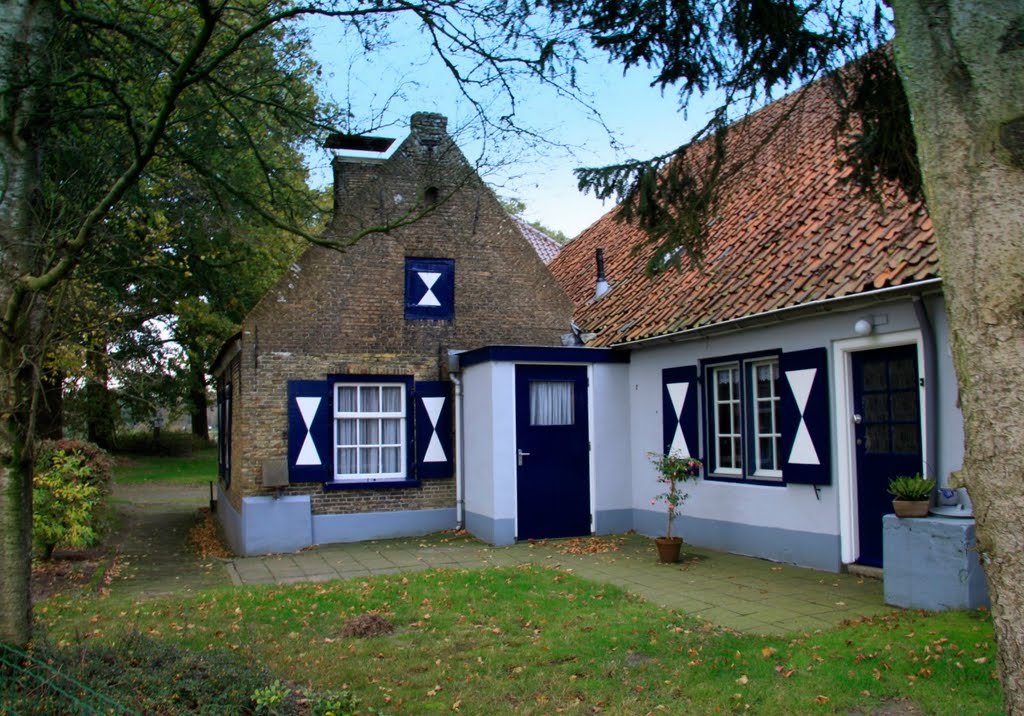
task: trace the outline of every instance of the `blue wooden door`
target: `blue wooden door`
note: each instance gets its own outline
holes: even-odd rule
[[[580,366],[518,365],[516,371],[517,539],[538,539],[589,535],[591,530],[589,475],[589,441],[586,367]]]
[[[871,566],[882,566],[882,516],[892,512],[891,497],[887,491],[889,479],[902,475],[914,475],[921,471],[922,459],[920,408],[920,392],[916,346],[911,345],[852,353],[852,374],[854,391],[858,521],[860,553],[859,562]]]

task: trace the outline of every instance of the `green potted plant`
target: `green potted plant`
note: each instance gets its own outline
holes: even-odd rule
[[[934,480],[925,478],[919,474],[915,476],[897,476],[889,481],[888,491],[894,498],[892,502],[895,514],[900,517],[922,517],[928,514],[930,503],[930,498],[936,484]]]
[[[647,453],[658,474],[657,481],[667,487],[666,491],[655,496],[651,503],[664,502],[667,507],[667,527],[665,536],[655,540],[658,549],[660,561],[673,563],[678,561],[682,540],[672,534],[673,523],[679,512],[681,507],[689,496],[680,490],[681,483],[696,481],[703,466],[700,460],[689,456],[684,456],[677,451],[667,454]]]

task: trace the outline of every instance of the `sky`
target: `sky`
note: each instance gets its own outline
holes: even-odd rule
[[[533,82],[515,87],[517,121],[535,129],[547,142],[534,148],[512,138],[484,142],[460,131],[473,112],[448,72],[438,60],[429,58],[424,37],[415,28],[397,23],[391,32],[392,43],[368,53],[352,51],[358,44],[353,36],[342,33],[338,24],[319,19],[310,25],[314,58],[323,68],[321,91],[325,97],[349,109],[355,119],[351,130],[366,131],[368,117],[380,117],[386,126],[369,132],[378,136],[405,137],[410,116],[417,111],[437,112],[449,117],[449,130],[470,162],[483,158],[483,175],[501,197],[518,199],[526,205],[523,217],[574,237],[613,207],[579,191],[572,170],[580,166],[602,166],[631,158],[645,158],[669,151],[685,142],[706,123],[714,102],[701,100],[682,111],[677,95],[650,87],[651,72],[635,70],[624,76],[621,67],[596,54],[588,63],[579,67],[578,82],[608,129],[603,128],[587,108]],[[323,152],[310,158],[315,183],[329,183],[329,157]],[[503,106],[496,101],[494,115],[500,114]]]

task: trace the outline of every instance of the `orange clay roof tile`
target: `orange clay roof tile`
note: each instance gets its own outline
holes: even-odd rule
[[[565,247],[549,266],[574,303],[576,321],[583,331],[597,334],[591,345],[614,345],[718,323],[783,308],[938,277],[938,259],[931,222],[922,203],[909,200],[896,186],[884,186],[880,203],[843,180],[852,170],[839,166],[833,131],[837,112],[822,82],[774,103],[731,127],[727,145],[731,157],[740,161],[754,157],[723,186],[716,214],[707,233],[703,267],[680,254],[680,270],[668,269],[649,279],[643,269],[656,252],[637,227],[615,221],[615,208]],[[606,273],[613,290],[595,302],[595,249],[604,248]],[[783,124],[757,152],[753,150],[777,121]]]

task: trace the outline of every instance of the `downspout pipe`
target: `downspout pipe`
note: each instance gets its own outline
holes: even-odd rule
[[[455,388],[455,402],[454,406],[455,414],[455,443],[454,447],[455,457],[456,507],[456,529],[465,529],[464,496],[464,481],[463,464],[464,460],[463,439],[463,388],[461,377],[455,373],[450,373],[450,378]]]
[[[924,457],[926,472],[925,477],[929,477],[927,472],[932,471],[938,487],[948,487],[948,475],[938,474],[937,451],[939,431],[937,353],[938,348],[932,323],[921,295],[914,295],[911,300],[922,337],[924,370],[926,375],[924,389],[926,404],[926,420],[928,428],[927,445],[927,452]]]

